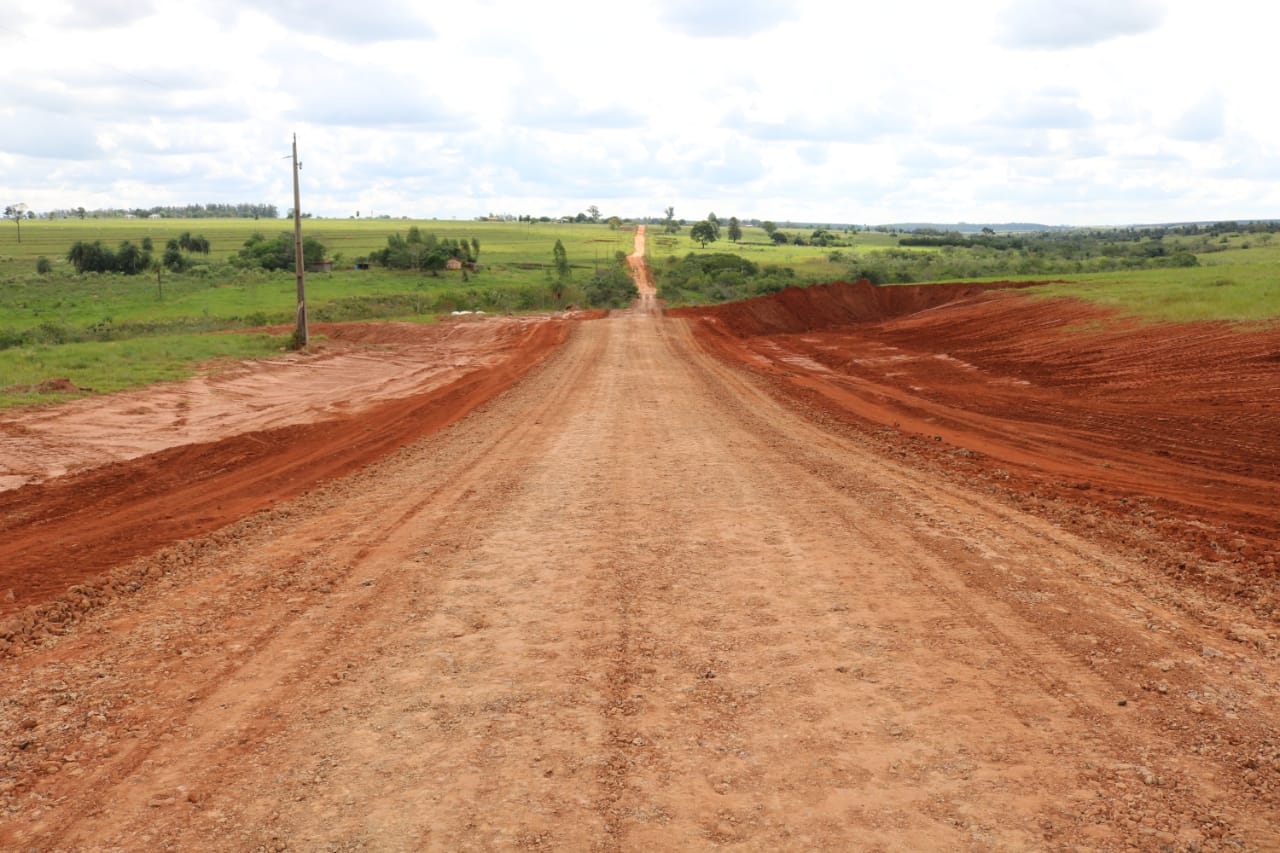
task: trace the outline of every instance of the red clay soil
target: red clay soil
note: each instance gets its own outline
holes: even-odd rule
[[[1052,511],[1070,507],[1083,526],[1147,532],[1185,543],[1190,558],[1173,565],[1173,571],[1202,577],[1206,570],[1234,593],[1273,598],[1280,554],[1280,330],[1245,329],[1226,323],[1136,324],[1079,301],[1028,298],[1027,284],[955,284],[877,288],[864,281],[785,291],[750,301],[670,311],[696,321],[696,335],[706,349],[764,375],[777,392],[845,425],[876,428],[903,452],[933,458],[955,473],[1013,494],[1021,507]]]
[[[361,407],[360,389],[338,388],[327,392],[340,395],[318,420],[239,432],[215,440],[186,443],[0,493],[0,616],[40,603],[75,585],[99,579],[110,569],[169,543],[212,531],[263,508],[302,493],[320,481],[343,476],[457,420],[511,386],[566,339],[569,321],[551,319],[539,322],[510,322],[505,332],[485,336],[484,358],[454,361],[438,384],[424,383],[425,390]],[[319,328],[332,340],[392,347],[434,337],[460,334],[469,342],[476,338],[466,330],[406,324],[355,325]],[[153,410],[158,406],[137,406],[127,397],[126,412]],[[171,395],[182,391],[160,388],[143,394]],[[235,399],[224,407],[253,408]],[[333,414],[345,404],[350,406],[350,414]],[[120,409],[120,404],[106,401],[107,409]],[[87,415],[72,413],[70,417],[81,422]]]

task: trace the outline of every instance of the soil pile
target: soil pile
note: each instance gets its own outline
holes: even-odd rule
[[[9,393],[27,393],[31,392],[42,393],[65,393],[72,394],[93,389],[77,387],[69,378],[60,377],[47,379],[33,385],[13,385],[0,390]]]
[[[830,328],[848,324],[879,321],[908,315],[1001,289],[1032,287],[1035,282],[970,284],[966,283],[919,286],[878,287],[864,279],[853,283],[843,282],[807,287],[793,287],[765,297],[713,306],[673,309],[669,315],[704,319],[713,318],[721,324],[724,331],[739,336],[791,333]]]
[[[1078,301],[1027,298],[1029,291],[1005,285],[954,284],[877,288],[863,282],[789,291],[743,303],[672,311],[696,321],[699,340],[711,351],[763,373],[777,391],[853,427],[886,430],[909,454],[937,456],[972,479],[1015,492],[1022,506],[1055,512],[1067,507],[1088,527],[1109,518],[1135,534],[1153,531],[1184,542],[1195,557],[1176,571],[1219,571],[1221,585],[1259,595],[1255,582],[1276,576],[1280,562],[1280,371],[1280,329],[1246,329],[1226,323],[1138,324]]]
[[[241,363],[231,371],[179,383],[0,418],[0,481],[30,482],[0,493],[0,616],[36,604],[165,544],[209,532],[329,479],[345,475],[456,420],[509,387],[565,340],[571,321],[543,318],[445,324],[359,324],[316,327],[331,340],[320,353]]]

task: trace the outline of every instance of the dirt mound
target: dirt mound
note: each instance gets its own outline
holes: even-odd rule
[[[1143,324],[1117,318],[1082,301],[1027,299],[1025,292],[996,284],[874,288],[863,283],[787,292],[743,303],[672,312],[694,319],[699,340],[711,351],[763,373],[777,392],[856,429],[874,428],[912,457],[935,457],[944,467],[1013,494],[1021,506],[1052,515],[1069,514],[1090,532],[1108,524],[1136,541],[1154,535],[1183,542],[1190,556],[1173,570],[1217,576],[1216,586],[1254,594],[1256,582],[1280,575],[1280,412],[1279,330],[1248,330],[1225,323]]]
[[[253,429],[240,422],[225,427],[235,433],[203,441],[183,440],[185,426],[156,426],[161,449],[0,493],[0,615],[43,601],[71,586],[98,578],[107,570],[168,543],[212,531],[281,500],[297,495],[322,480],[342,476],[458,419],[512,385],[566,339],[569,321],[511,321],[500,335],[471,323],[444,332],[484,341],[487,347],[464,359],[466,349],[418,347],[393,354],[397,371],[435,370],[426,360],[449,356],[448,371],[437,378],[400,386],[397,397],[382,396],[386,390],[361,386],[353,367],[336,374],[347,395],[312,407],[306,422],[289,423],[270,416]],[[253,366],[251,390],[231,397],[219,390],[223,408],[258,410],[276,393],[299,409],[303,380],[284,383],[282,377],[297,377],[283,368]],[[334,329],[366,341],[409,335],[437,340],[440,329],[395,323],[389,330]],[[32,427],[13,429],[0,422],[0,446],[36,446]],[[128,396],[122,414],[149,425],[155,407]],[[301,362],[302,373],[323,374],[332,360]],[[424,363],[405,366],[405,352]],[[329,376],[321,388],[327,395],[335,380]],[[101,404],[119,409],[122,402],[106,400]],[[106,413],[94,409],[101,429]],[[172,389],[154,389],[156,396],[173,393]],[[71,411],[67,417],[83,422],[83,416]]]
[[[1044,282],[959,283],[935,285],[878,287],[864,279],[853,283],[843,282],[807,287],[793,287],[765,297],[713,306],[673,309],[669,315],[716,320],[726,332],[739,336],[792,333],[858,323],[873,322],[909,315],[947,304],[975,297],[993,290],[1030,287]]]
[[[1,389],[7,393],[76,393],[93,390],[86,388],[82,388],[76,385],[68,378],[61,377],[48,379],[33,385],[16,385]]]

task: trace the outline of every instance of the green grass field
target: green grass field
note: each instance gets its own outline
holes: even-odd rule
[[[1037,292],[1037,296],[1064,296],[1080,299],[1111,308],[1126,316],[1152,321],[1174,322],[1221,321],[1249,324],[1272,324],[1280,320],[1280,246],[1273,245],[1242,247],[1249,240],[1235,239],[1229,250],[1200,256],[1201,266],[1182,269],[1147,270],[1079,276],[1061,276],[1068,282],[1051,285]]]
[[[896,245],[896,239],[887,234],[875,232],[858,232],[852,235],[841,234],[842,241],[852,242],[852,247],[830,247],[783,245],[774,244],[764,230],[756,227],[744,226],[742,239],[737,243],[731,243],[724,237],[704,248],[689,237],[689,227],[683,227],[677,235],[664,234],[660,225],[649,226],[648,255],[652,263],[658,263],[671,256],[681,257],[690,252],[725,252],[739,255],[761,265],[770,264],[793,268],[801,282],[806,284],[848,279],[848,261],[829,259],[834,251],[846,256],[855,251],[862,252]],[[790,233],[809,233],[801,229],[781,229]],[[726,226],[722,221],[722,235]]]
[[[142,352],[105,345],[164,336],[168,341],[155,360],[169,359],[179,373],[206,359],[224,355],[223,344],[173,346],[174,335],[209,338],[199,333],[294,322],[297,284],[293,273],[237,269],[226,262],[256,230],[269,236],[292,229],[290,220],[207,220],[69,219],[23,221],[21,244],[12,223],[1,222],[0,249],[0,406],[60,397],[3,392],[14,385],[31,385],[55,376],[70,378],[76,385],[104,391],[159,379]],[[309,273],[305,281],[311,320],[411,319],[430,322],[441,310],[478,309],[501,312],[541,308],[556,239],[565,245],[575,282],[585,281],[597,267],[610,263],[617,251],[631,252],[635,232],[590,224],[305,219],[303,234],[321,239],[336,262],[333,273]],[[149,236],[157,252],[185,230],[209,239],[211,255],[188,273],[161,275],[76,274],[64,256],[73,242],[99,240],[113,249],[126,239],[137,244]],[[352,269],[354,259],[386,245],[387,235],[406,232],[412,224],[443,238],[479,240],[481,271],[445,271],[434,277],[426,272]],[[108,382],[95,373],[95,352],[101,352],[116,380]],[[54,270],[45,276],[35,272],[38,257],[48,258]],[[139,360],[135,378],[127,377],[130,356]],[[262,344],[252,344],[249,352],[262,352]]]
[[[196,366],[218,360],[255,358],[278,352],[288,343],[288,337],[262,334],[206,334],[140,337],[121,341],[26,346],[0,351],[0,408],[59,400],[96,393],[108,393],[158,382],[182,379],[194,374]],[[43,393],[36,386],[52,378],[68,378],[83,391],[70,394],[65,392]]]
[[[561,238],[574,265],[587,265],[597,253],[624,247],[630,253],[632,232],[612,231],[604,224],[571,224],[382,219],[304,219],[304,235],[320,238],[331,254],[339,254],[347,261],[386,245],[387,234],[406,231],[412,224],[445,238],[477,237],[481,243],[481,263],[497,265],[530,261],[549,263],[554,240]],[[16,229],[11,221],[0,224],[0,277],[33,270],[36,257],[44,255],[56,264],[65,263],[66,252],[74,242],[99,240],[113,248],[125,239],[138,243],[149,236],[157,248],[185,231],[206,236],[211,242],[210,260],[224,260],[235,253],[249,236],[258,230],[269,237],[282,232],[292,233],[292,220],[206,219],[86,219],[44,220],[27,220],[21,224],[22,244],[16,242]]]
[[[227,262],[255,230],[270,236],[291,229],[289,220],[195,220],[75,219],[23,221],[21,245],[13,222],[0,222],[0,407],[64,398],[9,390],[61,376],[98,393],[183,376],[208,359],[250,357],[278,349],[286,339],[259,335],[211,335],[206,332],[292,323],[295,304],[295,275],[238,269]],[[500,312],[543,308],[555,240],[564,242],[577,284],[631,248],[634,231],[590,224],[305,219],[304,234],[321,239],[336,262],[334,273],[307,274],[309,311],[313,320],[401,319],[432,321],[440,312],[462,307]],[[1081,275],[1036,275],[1016,277],[1065,279],[1035,294],[1078,298],[1111,307],[1126,315],[1161,321],[1223,320],[1247,324],[1274,323],[1280,316],[1280,244],[1233,234],[1199,257],[1201,267]],[[809,284],[850,278],[850,256],[868,259],[887,249],[899,250],[895,236],[876,232],[837,235],[849,245],[834,247],[775,245],[760,228],[746,227],[738,244],[723,239],[703,248],[689,238],[689,227],[672,236],[651,225],[647,252],[655,265],[690,252],[730,252],[760,263],[794,268],[798,281]],[[185,230],[209,239],[211,255],[189,273],[155,275],[76,274],[64,256],[73,242],[100,240],[109,247],[150,236],[157,251]],[[386,245],[387,236],[413,226],[443,238],[479,239],[481,270],[466,277],[456,270],[435,276],[423,272],[351,269],[354,259]],[[35,263],[42,256],[52,261],[53,272],[40,276]]]

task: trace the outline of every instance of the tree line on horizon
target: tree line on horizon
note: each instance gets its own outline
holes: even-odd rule
[[[59,219],[78,218],[148,218],[158,216],[163,218],[190,219],[212,218],[273,219],[280,218],[277,205],[261,203],[209,203],[201,204],[158,206],[146,208],[103,208],[88,210],[84,207],[55,209],[37,215],[41,218]]]

